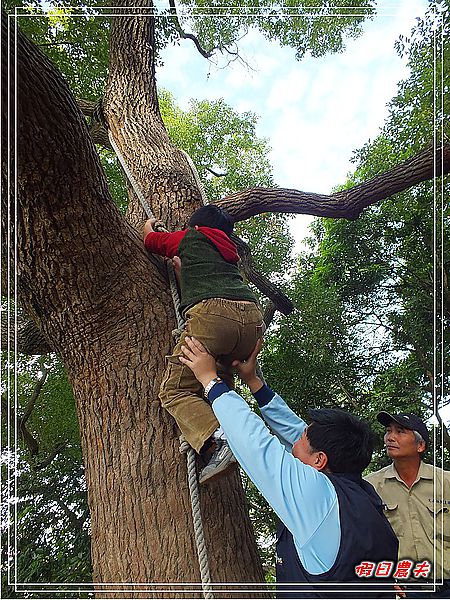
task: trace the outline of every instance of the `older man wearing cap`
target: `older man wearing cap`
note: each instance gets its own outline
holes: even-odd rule
[[[418,585],[425,583],[423,578],[409,578],[407,582],[416,584],[407,586],[407,597],[436,598],[450,598],[450,471],[444,471],[424,462],[423,458],[429,442],[429,435],[425,423],[417,416],[409,413],[395,414],[380,412],[377,416],[378,421],[386,427],[384,438],[387,453],[393,462],[388,466],[367,476],[366,480],[373,485],[385,504],[385,512],[399,540],[399,560],[408,559],[415,564],[427,561],[435,568],[427,579],[430,583],[424,587]],[[431,585],[435,578],[437,586]]]

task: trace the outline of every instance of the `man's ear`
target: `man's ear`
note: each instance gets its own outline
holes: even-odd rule
[[[417,447],[417,451],[422,454],[423,453],[426,451],[426,444],[423,440],[419,442],[418,441]]]
[[[316,452],[316,453],[313,466],[319,471],[323,470],[327,467],[328,463],[328,458],[325,452],[321,451]]]

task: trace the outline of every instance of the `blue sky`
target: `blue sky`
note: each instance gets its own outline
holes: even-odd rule
[[[308,58],[296,62],[293,49],[278,47],[276,43],[267,41],[257,32],[251,32],[239,42],[240,52],[251,66],[252,71],[236,62],[224,69],[217,69],[199,54],[188,39],[178,47],[165,49],[163,59],[167,67],[159,68],[157,76],[159,85],[171,91],[182,108],[187,108],[190,98],[211,100],[221,98],[238,111],[252,111],[259,116],[257,135],[268,138],[271,149],[270,159],[274,169],[274,179],[279,186],[317,193],[330,193],[334,187],[345,182],[347,173],[353,169],[350,160],[353,151],[369,140],[375,138],[387,115],[387,103],[395,95],[398,81],[408,76],[405,60],[399,58],[393,44],[400,34],[408,35],[417,17],[424,14],[427,4],[427,0],[379,0],[376,18],[365,23],[363,37],[347,41],[345,53],[335,55],[328,55],[320,59]],[[300,215],[293,220],[292,231],[299,248],[311,219],[307,216]],[[178,69],[173,69],[174,60]]]

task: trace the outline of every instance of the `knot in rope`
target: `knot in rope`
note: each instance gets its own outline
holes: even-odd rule
[[[175,342],[179,342],[178,341],[180,338],[185,329],[184,326],[176,328],[171,331],[171,334]]]
[[[153,229],[156,231],[166,232],[168,231],[165,226],[163,222],[159,220],[158,220],[154,222]]]

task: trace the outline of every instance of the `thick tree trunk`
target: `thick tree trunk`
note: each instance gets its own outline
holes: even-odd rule
[[[126,18],[118,16],[113,21],[110,45],[110,72],[103,107],[106,120],[122,155],[131,169],[153,212],[170,227],[182,226],[202,200],[185,157],[170,142],[159,113],[154,68],[154,21],[149,18]],[[154,499],[150,516],[160,513],[162,505],[168,513],[164,518],[164,535],[158,529],[158,522],[148,523],[145,529],[148,544],[152,547],[159,546],[164,562],[151,580],[180,582],[200,580],[193,538],[185,468],[185,458],[180,456],[172,419],[161,409],[156,396],[157,386],[152,397],[143,398],[143,404],[148,405],[150,413],[143,423],[144,431],[151,423],[155,430],[154,444],[148,463],[153,483],[159,480],[162,472],[166,471],[160,484],[161,496]],[[203,510],[213,581],[261,581],[262,573],[248,517],[244,509],[244,498],[241,484],[237,475],[230,480],[212,485],[203,491]],[[168,353],[173,342],[170,333],[175,324],[171,302],[164,302],[159,318],[160,324],[152,339],[154,347],[151,353],[158,358],[159,363],[154,374],[158,386],[164,367],[164,355]],[[144,280],[141,285],[150,287],[151,298],[160,295],[160,282],[153,284]],[[105,562],[103,557],[98,562],[99,579],[105,581]],[[143,208],[132,206],[127,216],[138,218]],[[134,1],[127,13],[135,9],[142,13]],[[151,343],[145,334],[140,346]],[[239,560],[231,567],[232,556],[240,556]],[[123,85],[125,73],[129,79],[127,85]]]
[[[78,410],[92,524],[92,553],[95,581],[109,596],[136,596],[107,583],[127,583],[130,591],[133,583],[160,582],[199,582],[200,578],[195,546],[184,456],[179,453],[178,433],[172,419],[162,410],[156,397],[164,367],[164,358],[173,344],[170,333],[175,324],[167,281],[146,255],[140,235],[119,213],[112,202],[97,157],[82,116],[64,81],[37,49],[20,36],[18,43],[19,70],[18,97],[20,117],[18,131],[18,270],[21,300],[55,351],[61,355],[74,390]],[[188,167],[170,144],[158,116],[157,105],[149,106],[138,76],[134,90],[123,85],[124,70],[141,66],[127,64],[127,54],[113,62],[104,111],[116,139],[158,215],[175,225],[183,223],[200,199]],[[213,582],[262,582],[263,576],[238,472],[201,490],[201,500]],[[139,49],[139,43],[129,44],[128,36],[143,26],[142,35],[149,35],[149,19],[116,19],[111,43]],[[127,73],[126,82],[134,82],[134,75]],[[191,591],[179,595],[196,597]]]

